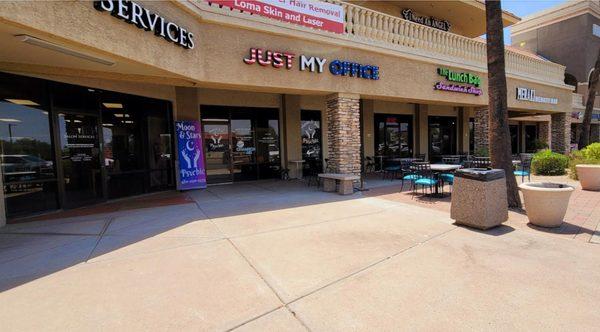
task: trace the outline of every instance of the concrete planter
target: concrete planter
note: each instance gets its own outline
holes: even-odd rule
[[[577,176],[583,189],[585,190],[600,191],[600,165],[588,165],[582,164],[580,165],[576,165],[577,172]]]
[[[574,188],[565,184],[550,183],[530,182],[528,183],[522,183],[519,187],[523,194],[525,208],[529,220],[532,224],[543,227],[557,227],[561,225],[567,210],[569,200]]]

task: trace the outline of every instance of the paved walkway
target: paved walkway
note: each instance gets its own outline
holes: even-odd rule
[[[426,203],[397,201],[375,189],[347,197],[319,192],[296,182],[260,182],[231,186],[221,186],[189,193],[190,200],[145,209],[105,211],[99,214],[73,216],[54,220],[11,225],[0,231],[0,320],[3,331],[127,330],[302,331],[393,330],[597,330],[600,326],[600,282],[600,245],[566,239],[529,228],[507,225],[485,232],[454,226],[445,210]],[[589,198],[597,202],[599,192]]]

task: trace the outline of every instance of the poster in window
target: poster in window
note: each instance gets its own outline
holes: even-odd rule
[[[186,190],[206,188],[206,175],[204,161],[202,144],[201,127],[199,121],[176,121],[176,129],[179,163],[178,172],[179,170],[178,185],[177,183],[178,190]]]

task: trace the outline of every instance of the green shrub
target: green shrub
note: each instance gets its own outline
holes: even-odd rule
[[[600,143],[592,143],[581,150],[581,152],[586,159],[595,160],[600,160]]]
[[[533,174],[540,175],[565,175],[565,170],[569,165],[569,158],[566,156],[561,154],[555,153],[549,150],[542,150],[534,155],[532,162],[532,170]]]
[[[594,143],[579,151],[573,151],[570,156],[569,169],[570,177],[578,181],[576,165],[581,164],[600,164],[600,143]]]

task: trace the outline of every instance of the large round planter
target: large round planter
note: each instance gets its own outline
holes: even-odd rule
[[[567,210],[569,200],[574,188],[564,184],[534,182],[522,183],[519,187],[523,194],[525,208],[529,220],[532,224],[543,227],[557,227],[561,225]]]
[[[576,165],[577,172],[577,176],[581,185],[584,190],[600,191],[600,165],[588,165],[582,164],[580,165]]]

